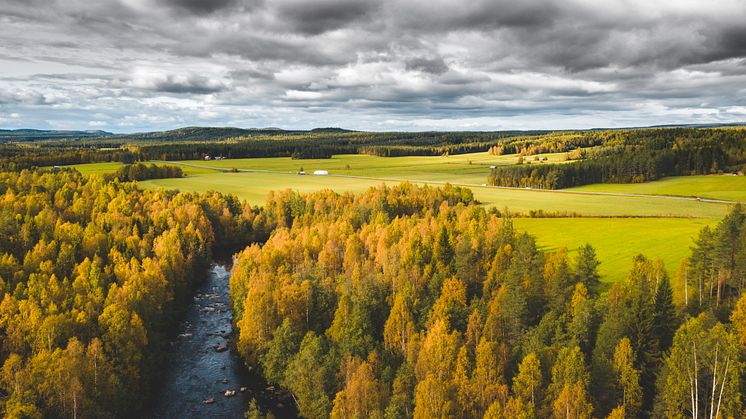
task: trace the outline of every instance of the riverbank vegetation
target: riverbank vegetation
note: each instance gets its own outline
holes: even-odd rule
[[[139,190],[135,184],[106,181],[97,177],[84,177],[74,171],[25,171],[0,173],[0,359],[0,390],[4,415],[10,417],[130,417],[140,409],[150,386],[159,375],[159,367],[171,326],[194,286],[203,276],[215,247],[264,239],[269,228],[257,209],[241,205],[233,198],[214,193],[201,195]]]

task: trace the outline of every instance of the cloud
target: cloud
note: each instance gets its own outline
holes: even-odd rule
[[[613,0],[601,3],[584,0],[477,0],[466,2],[459,0],[104,0],[92,3],[85,0],[5,0],[0,17],[0,109],[5,124],[86,128],[92,122],[112,131],[161,129],[200,122],[218,125],[307,127],[340,125],[362,129],[444,129],[448,127],[541,128],[718,121],[742,118],[746,100],[746,40],[746,3],[736,0],[708,2],[648,0]],[[13,112],[22,118],[7,118]]]
[[[167,0],[163,2],[172,6],[181,8],[197,14],[210,13],[220,9],[222,9],[232,4],[234,0]]]
[[[194,94],[201,95],[215,93],[225,90],[226,86],[222,81],[192,74],[168,74],[156,69],[140,68],[136,68],[129,79],[123,81],[123,84],[145,90],[156,92],[183,94]]]
[[[442,58],[438,57],[436,58],[414,57],[405,61],[405,66],[407,70],[415,70],[435,74],[441,74],[447,71],[448,67]]]
[[[379,1],[373,0],[318,0],[314,1],[300,0],[286,0],[279,2],[276,8],[278,14],[277,18],[290,29],[306,34],[319,34],[355,24],[380,7]]]

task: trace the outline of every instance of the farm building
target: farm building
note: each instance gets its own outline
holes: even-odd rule
[[[316,170],[312,173],[315,175],[327,175],[329,174],[327,170]]]

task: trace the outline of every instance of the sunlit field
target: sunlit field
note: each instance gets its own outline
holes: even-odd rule
[[[732,175],[711,175],[670,177],[655,181],[638,184],[598,184],[588,185],[572,188],[567,190],[643,194],[666,195],[685,196],[736,201],[746,202],[746,176],[738,176]]]

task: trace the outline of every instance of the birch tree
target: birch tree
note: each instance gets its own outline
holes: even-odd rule
[[[666,364],[663,390],[660,396],[664,405],[666,417],[714,418],[723,417],[737,417],[741,411],[740,388],[740,376],[743,371],[743,366],[739,358],[740,354],[736,337],[711,316],[703,314],[684,324],[676,333],[670,355],[666,359]]]

